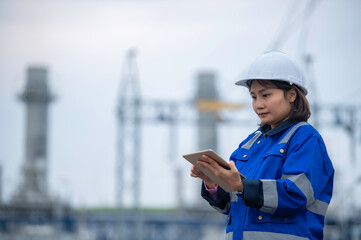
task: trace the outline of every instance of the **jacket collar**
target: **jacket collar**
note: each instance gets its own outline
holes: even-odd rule
[[[271,129],[270,125],[265,124],[259,127],[258,131],[260,131],[266,136],[264,137],[271,136],[280,132],[290,127],[299,121],[293,120],[286,120],[281,123],[276,127],[272,129]]]

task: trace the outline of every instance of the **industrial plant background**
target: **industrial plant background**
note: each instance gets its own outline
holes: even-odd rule
[[[246,136],[257,129],[258,120],[252,109],[248,90],[233,85],[256,57],[269,49],[279,49],[294,57],[304,69],[312,112],[310,123],[321,132],[336,170],[334,194],[326,216],[325,239],[361,239],[360,163],[361,135],[361,66],[361,14],[361,2],[356,0],[258,1],[152,0],[79,0],[71,1],[49,0],[2,0],[0,6],[0,239],[138,239],[222,239],[225,234],[225,219],[206,204],[200,197],[200,181],[189,177],[191,164],[182,158],[182,154],[212,148],[226,159]]]

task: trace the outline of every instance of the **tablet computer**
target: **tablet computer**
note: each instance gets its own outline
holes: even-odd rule
[[[198,160],[203,158],[202,155],[206,155],[210,157],[215,160],[218,164],[226,169],[230,169],[229,163],[227,162],[215,152],[211,149],[206,149],[208,150],[203,150],[201,151],[183,155],[184,158],[191,163],[197,167],[213,181],[219,185],[223,189],[228,192],[230,192],[234,191],[234,189],[226,183],[223,180],[216,176],[211,172],[205,169],[202,169],[198,166],[197,162]],[[246,177],[244,175],[240,173],[241,177],[244,178]]]
[[[227,162],[215,152],[211,149],[206,149],[208,150],[204,150],[188,154],[183,155],[183,157],[194,165],[195,165],[198,160],[201,159],[202,159],[202,155],[206,155],[210,157],[215,160],[218,164],[227,169],[230,169],[229,164],[228,162]]]

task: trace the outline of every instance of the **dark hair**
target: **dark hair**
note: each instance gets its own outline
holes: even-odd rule
[[[305,93],[301,88],[296,85],[292,85],[285,81],[273,80],[272,81],[268,80],[250,80],[246,82],[249,89],[250,89],[253,81],[256,81],[261,85],[265,87],[275,87],[284,91],[284,96],[286,97],[287,92],[292,89],[294,89],[295,90],[297,95],[295,101],[291,103],[292,107],[292,109],[289,116],[289,119],[299,121],[306,121],[310,118],[311,114],[310,107]]]

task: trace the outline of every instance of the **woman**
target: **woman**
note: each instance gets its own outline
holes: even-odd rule
[[[307,92],[304,83],[302,73],[294,62],[284,53],[277,51],[269,51],[258,58],[251,66],[246,77],[235,84],[249,88],[253,109],[260,119],[261,123],[257,131],[248,136],[230,156],[230,170],[223,169],[211,158],[207,156],[198,160],[199,168],[193,167],[191,171],[191,176],[201,178],[203,182],[201,196],[213,207],[222,213],[228,215],[227,222],[227,239],[261,240],[277,239],[292,240],[315,239],[323,239],[324,220],[327,208],[332,196],[334,170],[321,135],[307,121],[311,114],[306,96]],[[229,193],[225,191],[201,172],[202,169],[207,169],[221,178],[233,188],[234,192]],[[240,172],[247,178],[241,179]]]

